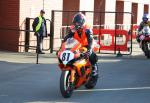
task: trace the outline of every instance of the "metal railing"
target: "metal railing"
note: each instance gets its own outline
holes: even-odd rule
[[[29,51],[27,50],[33,49],[31,50],[35,50],[39,51],[36,49],[40,48],[36,45],[32,46],[34,45],[30,45],[30,42],[33,40],[30,40],[30,37],[31,33],[34,33],[34,31],[29,29],[32,27],[30,26],[31,22],[30,21],[35,19],[33,18],[29,18],[27,17],[25,21],[25,29],[24,30],[22,29],[6,28],[2,28],[1,26],[0,30],[5,31],[14,31],[18,32],[19,35],[24,35],[25,39],[25,40],[19,42],[24,42],[23,46],[22,44],[17,45],[20,47],[24,47],[24,51],[27,52]],[[49,41],[49,47],[46,49],[42,49],[45,51],[49,51],[51,49],[50,46],[51,45],[50,42],[51,38],[47,41]],[[37,56],[36,54],[36,64],[38,64],[39,58],[39,54],[40,53],[36,52]],[[51,21],[48,19],[45,20],[49,21],[50,25],[49,23],[49,27],[51,25]],[[23,34],[19,32],[25,32]],[[50,34],[47,36],[52,36]],[[49,30],[50,32],[50,27]]]
[[[118,28],[119,25],[121,27],[118,29],[123,29],[120,24],[116,24],[118,19],[118,16],[116,15],[123,14],[129,14],[131,17],[131,24],[129,24],[130,26],[128,29],[130,30],[130,34],[129,33],[130,38],[131,46],[130,45],[131,50],[130,48],[130,53],[124,54],[125,55],[131,55],[132,53],[132,35],[130,35],[131,34],[133,34],[133,14],[130,12],[107,12],[91,11],[68,11],[56,10],[52,10],[51,15],[51,32],[50,30],[51,36],[51,53],[52,53],[54,49],[54,44],[53,46],[55,38],[54,37],[55,27],[56,27],[55,25],[56,19],[58,17],[57,13],[59,13],[62,15],[59,17],[63,16],[63,13],[68,13],[66,16],[67,22],[67,23],[66,27],[68,28],[70,23],[69,22],[70,17],[69,19],[69,13],[70,13],[83,12],[86,16],[86,13],[92,13],[99,14],[99,22],[97,26],[98,29],[100,30],[99,35],[101,35],[101,30],[104,28],[109,28],[108,25],[106,25],[102,24],[102,15],[109,13],[111,14],[115,14],[115,24],[112,26],[114,26],[115,34],[115,40],[114,53],[112,54],[117,54],[117,50],[118,51],[116,46],[117,44],[117,36],[116,31]],[[64,36],[65,35],[60,33],[60,37],[59,35],[60,39],[62,39],[64,37]],[[100,36],[99,39],[100,41]],[[57,17],[55,16],[57,15]]]

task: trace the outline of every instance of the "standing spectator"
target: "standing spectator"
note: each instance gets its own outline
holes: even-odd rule
[[[35,33],[35,35],[37,38],[37,44],[36,53],[43,54],[45,53],[43,52],[42,51],[43,45],[43,41],[44,37],[47,37],[47,30],[46,21],[44,17],[45,12],[46,11],[42,10],[40,11],[40,15],[34,19],[34,21],[32,25],[33,29]]]

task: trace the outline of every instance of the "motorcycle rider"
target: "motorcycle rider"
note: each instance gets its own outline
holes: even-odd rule
[[[141,43],[141,39],[143,39],[139,37],[142,35],[142,31],[145,26],[149,26],[150,27],[149,15],[148,14],[144,14],[142,18],[142,22],[140,24],[138,29],[138,33],[137,38],[136,38],[138,43]],[[144,39],[144,36],[143,37]],[[141,46],[141,45],[140,44],[140,46]]]
[[[69,34],[65,36],[64,40],[63,41],[63,42],[67,40],[67,39],[72,37],[76,39],[80,42],[82,46],[87,48],[88,50],[86,54],[86,56],[88,56],[90,61],[92,65],[92,76],[94,77],[98,76],[97,69],[98,69],[96,65],[96,63],[98,60],[98,59],[97,55],[93,52],[92,48],[93,38],[92,30],[91,30],[89,25],[86,24],[86,19],[84,14],[80,12],[76,14],[75,14],[72,21],[73,23],[73,24],[70,28]]]

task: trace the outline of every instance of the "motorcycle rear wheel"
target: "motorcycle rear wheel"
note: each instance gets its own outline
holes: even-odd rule
[[[69,81],[70,77],[70,72],[68,71],[62,71],[62,73],[60,79],[60,89],[61,93],[64,98],[70,98],[73,92],[73,88],[74,89],[72,86]]]

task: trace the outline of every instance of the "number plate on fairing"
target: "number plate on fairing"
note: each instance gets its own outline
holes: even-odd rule
[[[65,65],[70,61],[73,59],[74,59],[74,53],[72,51],[66,50],[62,52],[60,56],[61,61],[62,59],[63,64],[65,64]]]

